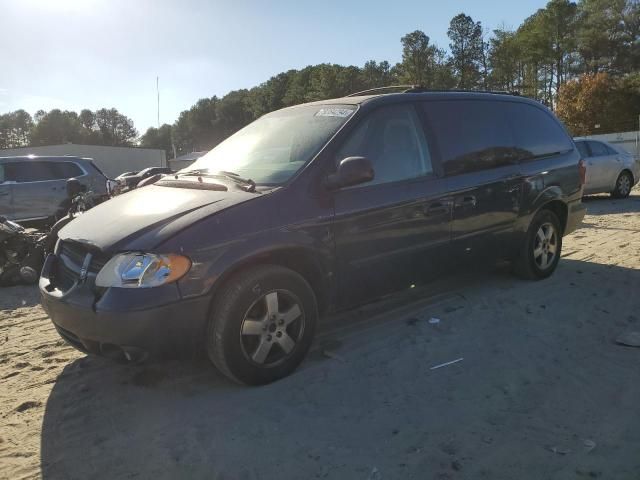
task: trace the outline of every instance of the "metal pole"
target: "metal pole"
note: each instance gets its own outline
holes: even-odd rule
[[[157,97],[157,125],[159,129],[160,127],[160,112],[159,108],[160,104],[159,87],[159,78],[158,75],[156,79]]]

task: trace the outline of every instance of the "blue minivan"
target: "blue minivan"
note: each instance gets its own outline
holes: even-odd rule
[[[544,279],[553,273],[561,257],[562,237],[577,228],[586,211],[581,202],[586,170],[575,144],[556,117],[540,103],[514,95],[460,92],[430,92],[414,87],[402,93],[358,95],[295,106],[267,114],[234,134],[186,169],[162,178],[156,183],[115,198],[84,213],[61,230],[55,253],[47,257],[40,281],[42,301],[61,337],[82,351],[128,361],[140,361],[152,353],[206,350],[213,364],[228,377],[245,384],[264,384],[290,374],[302,361],[310,347],[318,319],[327,312],[360,304],[450,271],[453,264],[511,260],[517,274],[529,279]]]

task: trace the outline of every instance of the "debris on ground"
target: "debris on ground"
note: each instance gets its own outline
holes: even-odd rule
[[[330,350],[324,349],[323,348],[322,353],[322,354],[327,357],[344,363],[346,361],[343,357],[336,353]]]
[[[622,334],[616,338],[616,343],[622,345],[634,347],[640,347],[640,331],[629,331],[631,332],[626,332]]]
[[[465,359],[462,357],[448,362],[431,367],[430,370],[434,370],[439,368],[451,365],[459,362]]]
[[[370,479],[368,480],[379,480],[381,479],[381,475],[377,467],[373,467],[373,468],[368,478]]]
[[[592,440],[588,439],[585,439],[583,443],[586,451],[588,453],[592,451],[596,447],[596,443]]]
[[[553,453],[560,455],[566,455],[572,452],[571,451],[570,449],[556,446],[551,446],[546,448]]]

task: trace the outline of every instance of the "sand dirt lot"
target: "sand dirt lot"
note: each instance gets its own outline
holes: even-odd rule
[[[565,239],[562,260],[556,273],[544,282],[519,281],[502,270],[461,275],[362,309],[326,320],[309,357],[292,377],[262,388],[237,387],[216,373],[204,360],[125,366],[79,353],[60,340],[40,306],[36,287],[0,289],[0,478],[84,479],[89,478],[326,479],[640,479],[640,348],[618,346],[614,340],[623,332],[640,331],[640,191],[636,189],[628,200],[614,200],[602,195],[586,200],[588,214],[581,229]],[[435,370],[431,367],[458,359],[462,360]]]

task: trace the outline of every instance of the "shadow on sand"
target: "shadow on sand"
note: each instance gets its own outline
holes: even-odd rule
[[[456,446],[447,447],[450,438],[474,438],[472,432],[491,427],[491,436],[472,448],[488,450],[487,443],[499,435],[513,435],[494,445],[483,467],[483,454],[465,461],[465,474],[482,476],[482,469],[500,473],[501,458],[521,458],[519,478],[548,478],[559,469],[558,458],[539,445],[532,449],[518,434],[531,418],[542,418],[536,434],[555,431],[555,424],[589,418],[589,435],[629,439],[607,454],[621,467],[638,460],[631,439],[640,428],[638,415],[613,421],[611,407],[591,402],[574,402],[577,375],[587,376],[584,384],[612,395],[639,395],[638,382],[629,382],[626,388],[608,376],[613,360],[623,365],[636,350],[610,347],[611,339],[605,339],[608,357],[589,351],[580,356],[581,374],[562,360],[577,323],[581,332],[571,342],[599,341],[608,334],[602,322],[590,323],[588,316],[625,323],[638,320],[637,301],[629,298],[610,316],[580,306],[593,301],[593,295],[608,295],[597,283],[613,288],[640,284],[640,270],[565,259],[553,277],[543,282],[522,282],[502,273],[489,274],[465,288],[465,294],[481,291],[485,298],[506,289],[530,291],[532,306],[545,301],[546,307],[535,329],[528,311],[495,325],[481,325],[471,331],[474,319],[457,327],[451,342],[469,353],[479,345],[499,345],[517,352],[534,351],[525,363],[505,368],[503,359],[477,358],[478,368],[467,362],[461,367],[434,375],[414,375],[421,358],[416,355],[404,360],[400,351],[386,361],[398,361],[400,375],[379,379],[366,354],[346,362],[311,356],[293,376],[257,389],[235,386],[215,372],[206,361],[125,366],[89,356],[69,364],[59,376],[47,402],[42,428],[41,463],[44,479],[119,478],[309,478],[326,475],[329,467],[338,478],[367,478],[373,466],[399,477],[425,474],[438,461],[451,463]],[[576,304],[575,318],[552,319],[556,301]],[[416,329],[391,319],[390,324],[400,324],[403,336],[415,335]],[[542,328],[549,329],[543,344],[534,343]],[[570,298],[552,296],[562,288],[572,292]],[[496,394],[496,385],[512,390],[506,402],[504,392]],[[527,375],[532,377],[517,388],[514,379]],[[559,404],[570,400],[572,412],[567,414]],[[513,390],[522,388],[522,397],[514,396]],[[416,451],[422,451],[422,461],[416,461]],[[616,471],[596,466],[616,477]],[[519,335],[524,329],[531,329],[531,335]],[[598,379],[608,377],[604,385],[598,386]],[[364,465],[363,470],[353,470],[352,465]],[[613,397],[620,407],[621,397]]]
[[[20,285],[22,286],[0,287],[0,310],[4,309],[11,310],[22,307],[32,307],[40,304],[40,294],[37,285]]]
[[[630,196],[624,199],[616,199],[607,194],[585,196],[582,200],[587,209],[588,215],[627,214],[636,214],[640,213],[640,189],[635,189]]]

